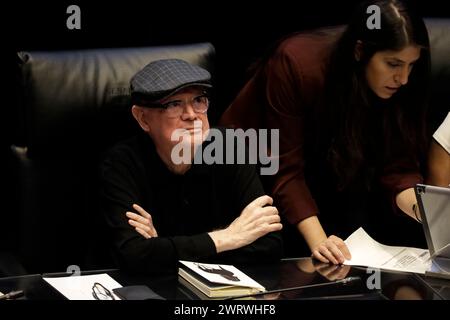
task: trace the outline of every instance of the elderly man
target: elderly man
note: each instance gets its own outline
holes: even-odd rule
[[[208,144],[206,140],[209,128],[207,113],[209,102],[207,90],[211,88],[209,72],[199,67],[177,59],[152,61],[131,79],[132,114],[143,130],[141,134],[114,147],[109,153],[101,167],[102,183],[101,203],[103,213],[111,230],[114,253],[119,266],[132,270],[149,272],[175,269],[178,260],[185,260],[224,263],[242,263],[278,260],[282,254],[282,242],[278,232],[282,227],[277,209],[272,206],[272,199],[265,194],[254,167],[246,164],[208,164],[191,161],[186,162],[174,161],[174,147],[182,140],[191,144],[192,160],[196,151]],[[180,139],[172,139],[176,130],[185,132]]]

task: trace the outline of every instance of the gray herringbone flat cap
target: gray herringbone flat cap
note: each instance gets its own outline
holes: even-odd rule
[[[131,80],[131,95],[133,104],[148,106],[157,101],[167,97],[184,88],[190,86],[196,86],[211,87],[210,81],[211,77],[210,73],[206,70],[200,67],[179,59],[166,59],[154,61],[148,64],[141,70],[135,74]]]

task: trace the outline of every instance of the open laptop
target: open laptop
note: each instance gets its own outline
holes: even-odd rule
[[[450,188],[439,187],[420,184],[416,184],[415,190],[424,231],[432,263],[430,270],[426,272],[426,275],[450,279]]]

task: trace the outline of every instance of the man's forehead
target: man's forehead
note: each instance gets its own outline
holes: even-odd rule
[[[199,95],[204,93],[205,92],[204,88],[203,88],[196,86],[192,86],[190,87],[184,88],[178,91],[172,95],[162,100],[163,101],[165,101],[174,100],[174,99],[183,97],[187,95]]]

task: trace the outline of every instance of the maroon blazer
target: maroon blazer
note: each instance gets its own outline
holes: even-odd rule
[[[271,185],[271,191],[280,211],[290,223],[295,224],[308,217],[318,214],[318,208],[305,180],[304,170],[305,160],[304,154],[306,125],[312,120],[307,117],[311,112],[311,108],[315,108],[324,94],[324,82],[328,59],[335,43],[340,33],[338,29],[328,29],[320,32],[296,34],[282,41],[276,50],[269,59],[259,66],[255,73],[221,117],[220,124],[234,128],[267,128],[280,130],[280,164],[278,173],[274,176]],[[381,182],[391,197],[393,206],[397,209],[395,202],[395,195],[399,192],[423,181],[415,162],[405,167],[403,159],[399,159],[386,167]]]

